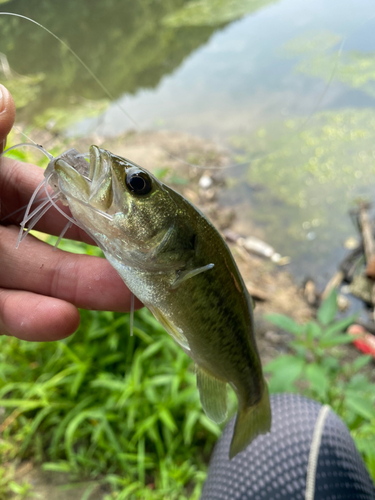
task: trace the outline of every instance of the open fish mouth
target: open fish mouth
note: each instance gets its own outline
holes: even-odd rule
[[[107,151],[103,150],[96,146],[91,146],[89,155],[81,154],[74,148],[51,160],[45,172],[45,176],[48,180],[48,184],[57,192],[61,193],[62,202],[67,199],[74,200],[104,214],[113,213],[111,209],[113,202],[113,187],[112,183],[113,175],[111,164],[111,160]]]

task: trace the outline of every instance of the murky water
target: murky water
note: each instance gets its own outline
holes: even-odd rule
[[[245,163],[245,167],[228,169],[228,173],[238,182],[234,196],[226,194],[226,203],[246,202],[248,207],[243,214],[263,227],[265,237],[281,253],[292,257],[291,269],[298,276],[319,275],[323,281],[332,271],[343,252],[343,241],[354,232],[347,212],[356,196],[372,198],[375,184],[375,4],[370,0],[232,0],[213,0],[156,2],[121,0],[64,1],[15,0],[1,3],[2,10],[29,16],[43,24],[63,39],[84,60],[113,96],[114,103],[62,45],[40,28],[22,19],[0,16],[0,78],[14,93],[19,111],[19,119],[40,127],[57,128],[71,134],[97,133],[115,135],[134,128],[185,131],[219,141],[233,149],[233,163]],[[119,108],[119,104],[132,117],[130,121]]]

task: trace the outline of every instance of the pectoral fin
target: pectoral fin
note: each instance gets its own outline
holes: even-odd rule
[[[195,269],[183,271],[179,271],[176,279],[171,286],[171,289],[176,289],[180,284],[189,279],[201,273],[211,269],[214,267],[214,266],[213,262],[209,264]]]
[[[199,390],[201,403],[204,410],[207,416],[216,423],[220,423],[224,421],[227,415],[227,394],[226,383],[219,380],[198,366],[196,366],[197,380],[197,385]]]
[[[170,319],[166,317],[164,313],[157,308],[147,305],[148,308],[155,317],[159,322],[172,337],[175,341],[185,349],[190,351],[190,347],[187,339],[180,328],[177,327]]]
[[[156,235],[150,242],[150,251],[147,260],[155,270],[165,271],[176,270],[185,267],[186,263],[193,258],[196,238],[193,230],[188,225],[184,225],[179,221],[175,221],[164,233]]]

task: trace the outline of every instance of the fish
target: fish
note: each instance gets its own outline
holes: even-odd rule
[[[254,334],[254,325],[251,299],[229,248],[216,228],[199,210],[180,194],[160,181],[150,172],[129,160],[93,145],[86,159],[75,150],[71,150],[51,160],[45,172],[45,179],[62,202],[69,207],[74,221],[85,230],[102,250],[110,263],[117,271],[131,292],[146,306],[165,329],[195,363],[198,389],[202,406],[208,417],[218,424],[227,418],[227,383],[233,388],[238,400],[238,408],[230,450],[230,459],[242,451],[259,435],[271,431],[271,413],[268,389],[264,376]]]

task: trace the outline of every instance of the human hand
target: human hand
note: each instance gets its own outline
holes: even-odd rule
[[[19,220],[17,214],[7,217],[18,209],[26,205],[35,189],[43,178],[43,170],[33,165],[1,157],[0,162],[0,334],[15,336],[21,339],[36,341],[56,340],[68,336],[77,329],[80,319],[77,307],[88,309],[108,310],[122,312],[129,311],[131,294],[117,273],[105,259],[83,255],[77,255],[55,249],[30,235],[15,249],[19,228],[14,226]],[[0,154],[5,147],[6,137],[14,124],[15,106],[10,93],[0,83]],[[34,228],[48,234],[59,235],[66,224],[66,219],[52,208]],[[90,242],[89,238],[79,227],[72,227],[64,237],[81,241]],[[141,303],[135,300],[136,307],[140,307]],[[2,223],[4,216],[8,218]]]

